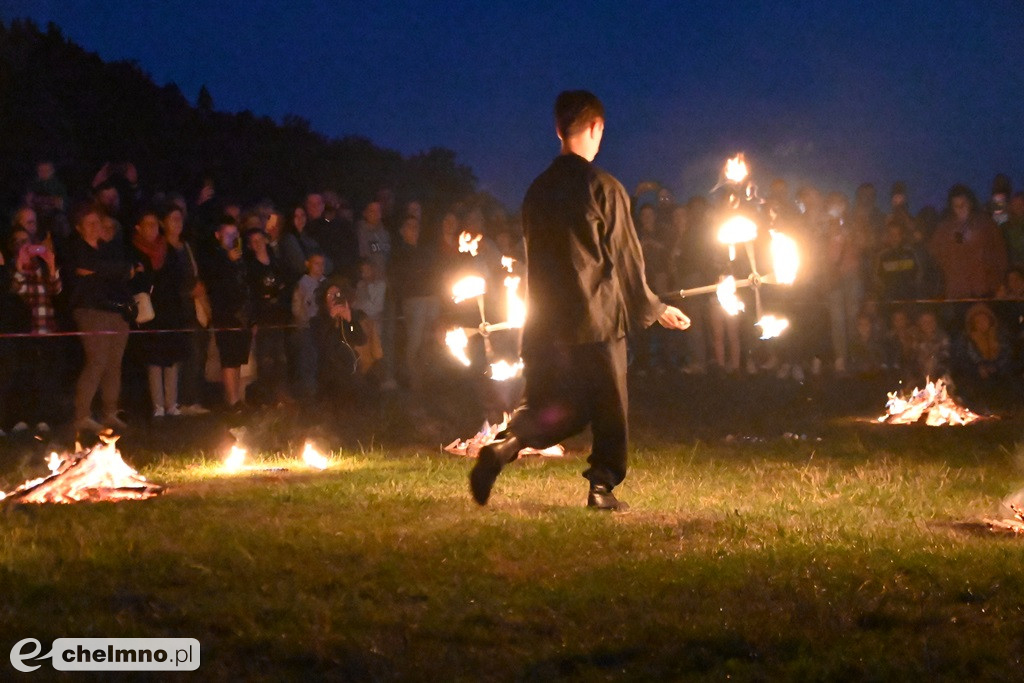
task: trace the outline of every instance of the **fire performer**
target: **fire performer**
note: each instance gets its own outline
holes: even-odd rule
[[[524,447],[543,448],[554,445],[591,425],[594,445],[583,476],[590,481],[588,507],[604,510],[625,510],[628,506],[615,498],[611,490],[625,478],[627,457],[626,333],[658,322],[670,329],[686,329],[691,322],[679,309],[662,303],[645,282],[643,257],[631,217],[628,193],[614,177],[593,165],[605,127],[604,107],[596,96],[586,91],[565,91],[558,96],[553,110],[562,154],[532,183],[523,202],[522,217],[526,245],[528,309],[523,335],[525,398],[512,417],[508,429],[481,450],[469,478],[474,501],[485,505],[498,474]]]

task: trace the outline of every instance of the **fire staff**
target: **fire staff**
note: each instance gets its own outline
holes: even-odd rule
[[[615,498],[611,490],[625,478],[627,457],[626,333],[658,322],[668,329],[687,329],[690,321],[679,309],[662,303],[645,282],[643,256],[630,214],[629,197],[619,181],[591,163],[599,151],[605,125],[604,106],[594,94],[584,91],[565,91],[557,97],[554,114],[562,152],[528,189],[522,209],[527,265],[528,313],[523,332],[524,400],[510,420],[509,428],[481,450],[470,475],[471,494],[478,504],[486,504],[498,474],[524,447],[541,448],[551,446],[591,426],[594,441],[584,476],[590,483],[588,506],[603,510],[624,510],[628,506]]]

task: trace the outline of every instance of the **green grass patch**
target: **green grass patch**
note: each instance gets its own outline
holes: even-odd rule
[[[223,473],[214,448],[176,451],[121,448],[127,459],[170,490],[160,498],[136,503],[7,507],[0,513],[0,660],[15,641],[32,636],[45,644],[58,637],[196,637],[202,644],[200,678],[386,680],[825,680],[1016,679],[1024,650],[1024,539],[994,535],[967,524],[995,512],[999,499],[1024,485],[1015,438],[1019,425],[1012,420],[976,429],[924,430],[841,423],[803,441],[768,436],[748,441],[665,439],[654,428],[638,435],[629,478],[618,491],[634,508],[623,516],[585,510],[584,439],[563,459],[529,459],[511,465],[500,477],[490,506],[478,509],[469,498],[466,479],[470,462],[429,447],[354,446],[334,450],[328,471],[312,472],[282,451],[256,453],[257,461],[288,470]],[[2,478],[8,488],[35,466],[28,459],[12,458]]]

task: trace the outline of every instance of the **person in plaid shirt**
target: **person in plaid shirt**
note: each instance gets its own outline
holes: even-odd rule
[[[12,285],[15,293],[24,301],[31,314],[31,334],[45,334],[57,331],[54,302],[54,298],[62,292],[62,283],[53,250],[45,243],[35,245],[31,244],[28,233],[19,229],[12,236],[12,252],[18,255]]]
[[[29,233],[22,228],[15,228],[12,233],[10,244],[14,268],[11,279],[11,291],[21,301],[23,314],[17,326],[18,331],[28,332],[40,338],[25,338],[13,340],[17,363],[20,369],[18,383],[24,388],[20,393],[14,409],[22,420],[12,430],[17,432],[30,428],[25,420],[36,423],[36,433],[49,431],[48,421],[55,419],[60,411],[59,398],[62,394],[58,385],[62,366],[61,339],[46,336],[57,331],[54,298],[62,292],[62,282],[53,251],[48,241],[33,243]]]

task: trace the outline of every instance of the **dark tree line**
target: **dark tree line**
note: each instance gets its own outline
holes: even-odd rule
[[[358,206],[369,200],[382,185],[394,188],[400,198],[418,198],[429,208],[440,208],[475,192],[477,182],[470,168],[457,162],[453,151],[441,147],[407,157],[357,136],[331,139],[310,129],[309,121],[290,115],[280,123],[247,111],[236,114],[216,112],[212,94],[204,87],[193,107],[174,83],[159,87],[135,62],[106,62],[65,38],[58,27],[50,23],[44,32],[30,21],[0,22],[0,193],[0,204],[13,207],[40,158],[54,161],[73,195],[85,193],[95,172],[107,161],[130,161],[136,164],[145,187],[194,193],[208,177],[215,182],[218,194],[245,201],[268,197],[285,203],[298,201],[309,189],[334,189]]]

